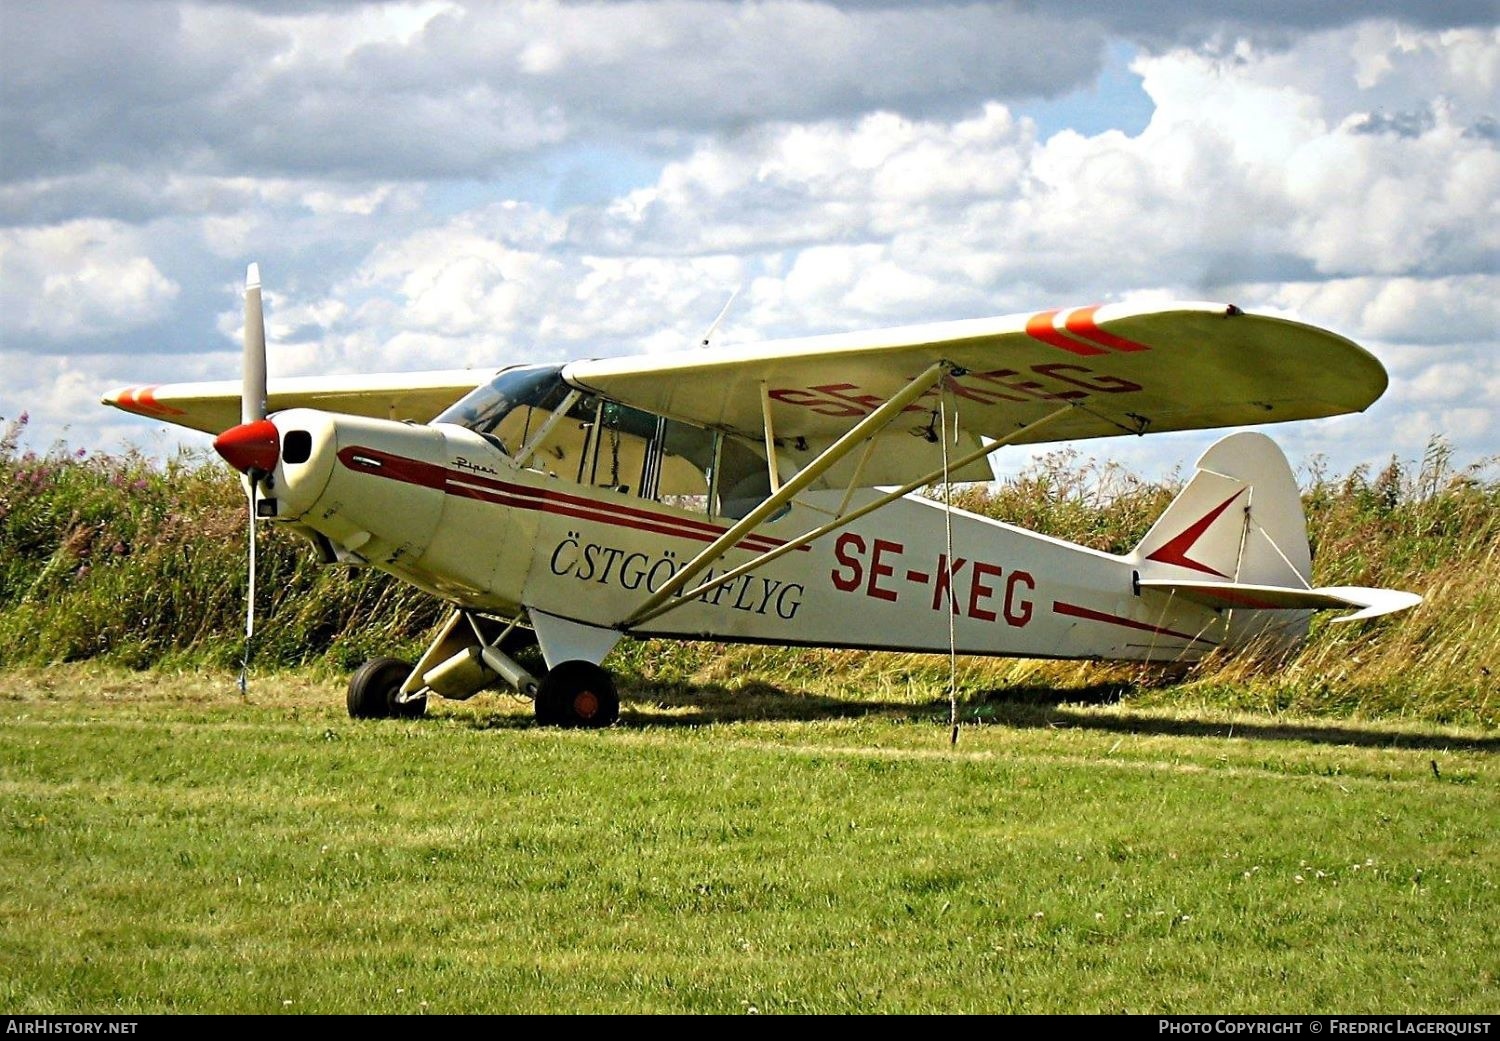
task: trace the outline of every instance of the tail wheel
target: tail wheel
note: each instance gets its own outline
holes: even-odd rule
[[[536,717],[540,724],[582,728],[601,728],[611,726],[619,718],[619,699],[611,676],[608,671],[590,662],[575,660],[560,663],[543,676],[535,699]]]
[[[347,696],[347,706],[350,717],[357,719],[390,718],[419,718],[426,712],[426,696],[404,702],[398,702],[401,686],[411,674],[413,666],[407,662],[390,658],[376,658],[366,662],[351,676]]]

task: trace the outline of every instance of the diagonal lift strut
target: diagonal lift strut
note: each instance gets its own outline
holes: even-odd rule
[[[708,568],[729,549],[784,506],[868,437],[874,437],[910,404],[937,383],[949,366],[944,362],[935,362],[894,395],[846,432],[743,518],[734,524],[690,561],[617,627],[629,628],[647,617],[653,617],[693,578]]]
[[[621,627],[635,627],[662,615],[781,556],[853,522],[945,475],[942,468],[908,483],[768,551],[682,594],[678,591],[751,529],[745,522],[754,519],[757,524],[850,451],[864,438],[874,438],[888,421],[872,423],[883,409],[898,405],[888,414],[892,417],[925,391],[930,382],[904,397],[917,383],[932,374],[930,369],[821,454],[781,490],[793,489],[791,494],[774,496],[697,556],[667,584],[638,608]],[[961,468],[1039,428],[1073,409],[1070,403],[1020,427],[1003,438],[984,445],[949,464],[948,471]],[[820,469],[809,474],[815,465]]]

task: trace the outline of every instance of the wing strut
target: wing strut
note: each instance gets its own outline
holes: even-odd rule
[[[627,628],[647,617],[653,617],[682,588],[765,520],[774,514],[867,438],[875,436],[909,405],[938,382],[947,367],[946,362],[935,362],[898,392],[846,432],[744,517],[733,525],[690,561],[617,627]]]
[[[772,417],[770,400],[766,383],[763,379],[760,383],[760,396],[762,412],[764,441],[766,450],[768,473],[771,491],[774,493],[780,491],[779,461]]]
[[[1039,418],[1018,428],[999,440],[993,441],[916,480],[884,494],[880,497],[772,549],[668,602],[664,602],[660,592],[635,612],[623,627],[635,626],[651,620],[695,599],[699,595],[735,580],[744,574],[756,568],[859,519],[954,470],[959,470],[1004,446],[1047,424],[1076,407],[1071,404],[1066,404]],[[663,587],[669,595],[686,582],[675,582]],[[689,567],[698,562],[696,557]]]

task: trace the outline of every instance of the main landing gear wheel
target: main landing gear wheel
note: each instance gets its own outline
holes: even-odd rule
[[[618,696],[610,673],[599,666],[586,661],[574,660],[560,663],[542,677],[535,699],[536,718],[539,724],[581,728],[601,728],[611,726],[619,717]]]
[[[425,696],[401,703],[397,700],[402,685],[411,673],[413,667],[410,663],[390,658],[376,658],[365,662],[351,677],[347,695],[347,707],[350,717],[356,719],[395,718],[415,719],[424,716],[427,700]]]

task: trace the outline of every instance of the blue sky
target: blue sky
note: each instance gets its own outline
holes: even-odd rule
[[[263,265],[275,374],[395,371],[671,350],[692,344],[737,283],[746,287],[719,333],[723,343],[1119,300],[1216,299],[1329,327],[1369,347],[1391,370],[1392,390],[1365,415],[1271,429],[1299,465],[1320,454],[1335,468],[1419,455],[1431,435],[1447,437],[1465,461],[1500,452],[1497,285],[1500,43],[1490,3],[1165,1],[1145,8],[1083,0],[1046,4],[688,0],[503,4],[274,2],[34,4],[0,1],[0,417],[29,413],[28,444],[167,452],[200,439],[99,408],[98,393],[119,384],[233,377],[238,363],[239,286],[248,260]],[[1177,435],[1084,446],[1154,473],[1189,462],[1215,435]]]
[[[1143,89],[1141,77],[1131,70],[1130,65],[1140,52],[1138,48],[1128,43],[1116,40],[1107,44],[1102,65],[1096,79],[1061,96],[1016,103],[1014,108],[1018,115],[1034,120],[1041,136],[1048,137],[1062,130],[1071,130],[1084,135],[1100,134],[1113,129],[1134,137],[1145,129],[1154,110],[1151,98]]]

